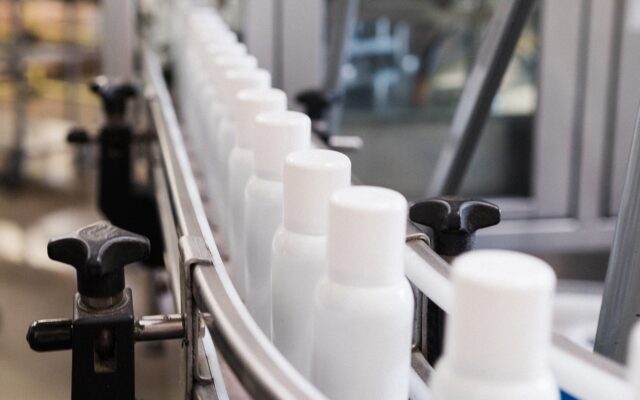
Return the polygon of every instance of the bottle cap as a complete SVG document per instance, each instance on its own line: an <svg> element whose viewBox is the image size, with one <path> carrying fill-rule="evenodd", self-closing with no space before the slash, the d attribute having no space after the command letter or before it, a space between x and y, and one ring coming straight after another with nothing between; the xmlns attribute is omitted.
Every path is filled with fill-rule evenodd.
<svg viewBox="0 0 640 400"><path fill-rule="evenodd" d="M218 41L222 42L231 41L237 41L237 35L233 33L220 17L221 16L211 13L207 13L205 8L201 8L199 7L197 12L190 12L188 15L187 23L190 28L188 31L192 38L194 40L198 43L203 43L207 41Z"/></svg>
<svg viewBox="0 0 640 400"><path fill-rule="evenodd" d="M353 186L335 192L330 198L327 250L329 277L332 281L351 286L384 286L398 284L404 277L404 253L407 213L407 201L400 193L386 188L367 186Z"/></svg>
<svg viewBox="0 0 640 400"><path fill-rule="evenodd" d="M265 179L280 181L282 180L285 158L291 152L308 148L310 144L311 130L311 122L308 116L300 112L288 111L276 111L257 114L254 135L254 158L256 175Z"/></svg>
<svg viewBox="0 0 640 400"><path fill-rule="evenodd" d="M274 111L285 111L287 106L287 99L286 95L282 90L271 88L255 88L241 90L237 95L231 111L237 127L237 144L239 147L253 149L253 134L256 116L260 113Z"/></svg>
<svg viewBox="0 0 640 400"><path fill-rule="evenodd" d="M253 69L257 68L257 60L254 56L248 55L219 55L214 58L212 65L212 77L217 85L224 77L226 72L235 69Z"/></svg>
<svg viewBox="0 0 640 400"><path fill-rule="evenodd" d="M327 233L329 197L336 191L350 186L351 178L351 162L347 156L337 151L318 149L309 149L294 152L288 155L285 162L283 181L283 215L284 227L293 232L316 235L322 235Z"/></svg>
<svg viewBox="0 0 640 400"><path fill-rule="evenodd" d="M232 43L219 43L216 42L212 43L207 43L205 46L205 52L208 57L214 58L221 55L241 56L247 54L247 49L245 44L236 42Z"/></svg>
<svg viewBox="0 0 640 400"><path fill-rule="evenodd" d="M269 72L263 69L251 68L252 69L241 68L239 69L232 69L225 72L224 78L220 83L220 91L221 99L225 105L230 106L234 105L237 94L244 89L257 88L269 88L271 84L271 76Z"/></svg>
<svg viewBox="0 0 640 400"><path fill-rule="evenodd" d="M539 378L548 372L548 357L551 338L553 299L556 277L550 266L538 258L518 252L499 250L479 250L466 253L453 260L452 279L454 290L454 297L451 315L447 322L443 360L454 374L481 381L525 381Z"/></svg>

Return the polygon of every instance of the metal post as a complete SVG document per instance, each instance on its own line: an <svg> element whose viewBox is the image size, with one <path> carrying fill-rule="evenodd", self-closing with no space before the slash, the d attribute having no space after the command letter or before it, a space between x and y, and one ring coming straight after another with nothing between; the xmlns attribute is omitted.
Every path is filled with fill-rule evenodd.
<svg viewBox="0 0 640 400"><path fill-rule="evenodd" d="M325 66L324 62L325 56L324 36L325 24L326 0L309 0L305 1L293 0L280 0L279 6L280 14L280 19L275 41L278 60L277 69L281 74L281 88L293 99L300 92L311 87L317 87L321 84ZM329 16L327 19L329 26L338 23Z"/></svg>
<svg viewBox="0 0 640 400"><path fill-rule="evenodd" d="M349 50L350 44L353 38L357 23L360 0L355 0L339 1L333 0L328 2L327 10L328 16L328 20L335 24L335 28L328 31L328 43L326 69L324 81L324 90L328 93L338 93L343 94L343 89L340 75L342 68L349 59ZM334 103L331 108L328 114L329 131L333 134L338 134L343 108L338 104Z"/></svg>
<svg viewBox="0 0 640 400"><path fill-rule="evenodd" d="M627 353L628 336L633 325L639 320L640 312L640 252L638 252L636 240L640 237L640 108L636 118L635 129L617 225L607 271L595 345L595 351L623 363Z"/></svg>
<svg viewBox="0 0 640 400"><path fill-rule="evenodd" d="M489 114L492 101L499 87L535 0L514 0L501 3L492 19L484 41L479 50L477 60L469 76L456 110L449 135L436 165L435 171L426 195L430 197L448 194L455 194L459 188Z"/></svg>
<svg viewBox="0 0 640 400"><path fill-rule="evenodd" d="M136 39L135 36L135 8L133 0L112 0L102 2L101 50L101 54L102 70L104 75L111 78L117 78L128 81L134 79L134 51Z"/></svg>

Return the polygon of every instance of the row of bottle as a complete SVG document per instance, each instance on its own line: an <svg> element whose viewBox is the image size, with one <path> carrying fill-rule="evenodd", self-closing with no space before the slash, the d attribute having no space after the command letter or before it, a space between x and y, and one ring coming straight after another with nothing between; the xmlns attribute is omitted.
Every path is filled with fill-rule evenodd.
<svg viewBox="0 0 640 400"><path fill-rule="evenodd" d="M195 131L195 145L214 152L202 156L217 170L213 175L212 218L218 225L219 239L229 251L228 269L234 286L258 325L292 364L330 398L406 398L408 394L413 308L413 293L403 273L403 255L407 202L401 195L388 189L369 187L350 187L351 164L347 156L337 152L311 148L311 124L307 115L287 110L287 97L281 90L270 88L269 72L257 68L255 61L213 13L198 7L185 7L184 22L194 33L190 49L182 49L187 64L178 69L178 99L186 99L185 130ZM330 271L326 268L332 258L336 261ZM371 368L371 356L379 367Z"/></svg>
<svg viewBox="0 0 640 400"><path fill-rule="evenodd" d="M212 199L210 213L218 226L219 242L230 252L229 272L235 287L257 324L295 368L331 399L407 399L409 389L414 298L404 272L407 201L399 193L383 188L350 185L351 163L342 153L311 148L309 117L287 109L286 94L271 87L269 72L258 68L256 61L211 9L194 6L188 1L180 1L180 19L190 33L188 40L175 39L184 61L178 69L178 94L186 130L192 132L193 144L208 172ZM515 252L486 250L470 252L453 260L452 277L455 300L447 323L444 353L429 384L436 399L559 399L559 392L549 365L551 325L555 276L551 268L539 259Z"/></svg>

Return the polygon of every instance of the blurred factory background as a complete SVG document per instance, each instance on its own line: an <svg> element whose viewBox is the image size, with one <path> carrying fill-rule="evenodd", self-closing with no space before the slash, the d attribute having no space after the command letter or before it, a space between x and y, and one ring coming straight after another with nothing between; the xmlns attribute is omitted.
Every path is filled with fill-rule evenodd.
<svg viewBox="0 0 640 400"><path fill-rule="evenodd" d="M640 87L634 64L640 52L640 2L633 0L598 1L592 0L542 0L531 14L491 109L491 114L459 193L493 199L503 210L504 222L479 235L480 246L515 249L539 255L555 267L564 287L575 287L576 297L567 296L556 318L579 338L595 331L601 289L621 195ZM104 44L112 33L101 2L77 0L0 0L0 372L0 392L3 398L69 398L70 352L37 354L30 351L23 337L28 323L43 316L66 315L71 311L70 296L75 286L72 270L46 258L47 239L101 218L95 206L95 149L67 144L67 133L76 125L95 131L103 119L98 99L88 90L87 81L104 71ZM355 173L363 182L397 189L411 201L424 198L465 86L497 6L509 0L361 0L346 62L335 68L345 91L335 129L340 135L361 137L363 147L348 152ZM140 345L139 384L142 399L178 398L171 391L178 376L171 367L177 344L166 344L164 349ZM275 66L274 81L292 96L306 85L292 80L283 61L309 50L305 40L292 42L285 29L309 20L295 5L272 18L271 24L284 30L274 56L265 58ZM256 2L224 1L214 2L249 45L261 52L260 32L246 31L247 19L256 18ZM152 285L145 270L132 269L129 273L137 288ZM318 23L322 29L331 29L334 19L325 15ZM312 69L326 72L332 65L314 65ZM146 304L143 289L139 291L138 305ZM141 7L155 7L154 0L146 0Z"/></svg>

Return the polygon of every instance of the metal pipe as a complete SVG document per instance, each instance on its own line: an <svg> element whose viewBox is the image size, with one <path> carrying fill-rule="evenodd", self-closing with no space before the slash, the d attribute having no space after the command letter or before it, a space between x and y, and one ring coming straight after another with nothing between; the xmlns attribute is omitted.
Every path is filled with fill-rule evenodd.
<svg viewBox="0 0 640 400"><path fill-rule="evenodd" d="M173 314L169 315L159 315L143 316L135 322L134 329L134 337L136 341L149 341L171 339L179 339L184 338L184 321L182 315L178 314Z"/></svg>
<svg viewBox="0 0 640 400"><path fill-rule="evenodd" d="M640 253L637 249L637 239L640 235L640 108L636 117L635 131L631 148L626 177L621 204L606 276L603 298L595 344L595 351L623 363L626 357L629 334L632 327L638 321L640 313Z"/></svg>
<svg viewBox="0 0 640 400"><path fill-rule="evenodd" d="M426 197L456 193L460 186L489 114L493 99L500 86L504 74L513 54L516 44L525 25L534 1L530 0L514 0L501 3L491 21L483 43L477 53L477 60L468 78L454 116L449 136L440 154Z"/></svg>

